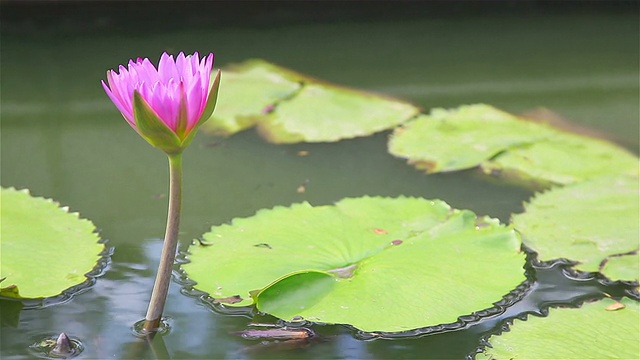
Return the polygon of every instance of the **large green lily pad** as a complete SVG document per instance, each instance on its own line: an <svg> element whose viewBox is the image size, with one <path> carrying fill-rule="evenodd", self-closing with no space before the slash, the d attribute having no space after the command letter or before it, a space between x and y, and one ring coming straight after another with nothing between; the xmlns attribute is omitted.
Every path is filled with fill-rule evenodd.
<svg viewBox="0 0 640 360"><path fill-rule="evenodd" d="M208 293L219 302L237 306L257 304L258 309L289 321L301 319L325 323L350 324L362 330L395 332L447 323L455 323L459 316L490 308L525 279L523 267L525 260L517 234L494 219L477 217L470 211L452 209L443 201L414 198L394 198L365 197L344 199L332 206L312 206L306 203L260 211L253 217L236 219L229 225L216 226L203 237L211 246L194 245L190 249L190 263L182 265L188 276L197 282L196 288Z"/></svg>
<svg viewBox="0 0 640 360"><path fill-rule="evenodd" d="M222 74L221 89L216 110L211 119L202 126L204 130L220 134L229 135L254 125L258 125L258 131L269 141L275 143L320 142L331 142L361 136L366 136L376 132L392 128L418 114L419 109L409 103L375 94L330 84L261 60L252 60L226 68Z"/></svg>
<svg viewBox="0 0 640 360"><path fill-rule="evenodd" d="M279 71L279 67L260 60L250 60L246 62L226 68L221 77L221 83L215 111L210 119L202 125L203 131L215 134L227 136L255 125L255 123L266 118L274 104L292 95L301 88L301 83L294 75Z"/></svg>
<svg viewBox="0 0 640 360"><path fill-rule="evenodd" d="M638 280L639 269L638 242L640 238L640 197L638 176L611 175L560 188L556 188L538 195L525 205L525 213L512 215L512 225L521 233L524 243L539 254L539 259L544 261L560 258L565 258L580 262L576 267L579 271L600 272L613 280Z"/></svg>
<svg viewBox="0 0 640 360"><path fill-rule="evenodd" d="M18 191L12 188L1 188L1 220L0 242L2 250L0 257L0 278L5 279L1 282L0 296L21 299L32 299L56 296L66 289L82 283L87 280L86 274L92 271L101 257L100 253L104 250L104 245L99 243L99 238L92 223L88 220L79 218L78 213L69 213L67 208L62 208L51 200L32 197L27 190Z"/></svg>
<svg viewBox="0 0 640 360"><path fill-rule="evenodd" d="M430 173L454 171L472 168L508 149L543 139L549 136L551 130L544 126L518 119L513 115L484 104L462 106L451 110L436 108L428 115L423 115L395 130L388 144L389 152L395 156L408 159L409 163L420 169Z"/></svg>
<svg viewBox="0 0 640 360"><path fill-rule="evenodd" d="M478 355L476 359L638 359L640 355L640 327L640 303L625 297L621 302L625 307L617 310L606 309L616 302L609 298L597 302L583 304L581 308L550 309L548 317L543 318L531 316L525 321L515 320L509 331L497 336L492 336L489 340L492 347L484 349L484 353Z"/></svg>

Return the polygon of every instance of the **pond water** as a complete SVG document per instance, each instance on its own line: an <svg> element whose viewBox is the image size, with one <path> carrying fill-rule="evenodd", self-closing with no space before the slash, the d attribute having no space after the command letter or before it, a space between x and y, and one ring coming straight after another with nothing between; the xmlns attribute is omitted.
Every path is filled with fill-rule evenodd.
<svg viewBox="0 0 640 360"><path fill-rule="evenodd" d="M32 194L54 199L93 221L114 251L109 267L91 288L67 302L33 310L18 311L12 302L2 301L1 359L34 358L28 347L43 338L63 331L85 344L80 358L340 358L359 359L406 358L462 358L478 346L480 337L499 325L499 317L464 330L408 339L359 341L350 329L340 326L316 326L322 340L295 347L264 346L231 333L246 329L252 318L215 313L196 298L182 295L180 284L173 282L165 312L171 326L170 334L155 340L155 353L139 347L130 327L144 316L160 251L166 216L167 158L132 132L98 84L108 70L139 56L157 59L162 51L216 52L216 67L251 58L261 58L331 82L403 98L426 109L484 102L517 114L545 106L565 118L606 133L610 138L637 153L639 144L638 21L636 12L600 11L525 14L512 10L495 14L464 12L442 17L428 14L368 21L363 17L350 21L294 21L255 25L248 19L211 28L183 26L174 31L126 33L124 29L109 31L9 31L2 36L2 187L30 188ZM472 171L426 176L386 152L387 133L329 144L271 145L250 130L222 140L199 134L184 155L184 200L179 249L185 252L191 241L216 225L253 214L259 209L305 201L315 205L329 204L345 197L368 195L396 196L407 195L443 199L453 206L508 221L510 213L522 211L521 203L533 193L529 190L484 179ZM596 281L571 281L554 268L536 270L539 278L530 295L500 317L514 316L553 303L601 296L602 286ZM307 185L304 194L295 191L302 183ZM308 157L297 156L299 150L309 151Z"/></svg>

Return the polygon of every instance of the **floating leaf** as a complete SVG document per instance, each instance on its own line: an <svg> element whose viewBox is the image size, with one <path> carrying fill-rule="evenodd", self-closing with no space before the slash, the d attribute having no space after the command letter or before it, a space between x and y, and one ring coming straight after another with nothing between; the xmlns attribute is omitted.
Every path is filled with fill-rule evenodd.
<svg viewBox="0 0 640 360"><path fill-rule="evenodd" d="M607 141L566 133L558 132L551 137L528 146L513 148L482 164L482 168L485 173L492 174L500 173L504 177L522 179L546 186L554 184L571 184L598 176L613 173L636 173L638 166L638 158L627 151Z"/></svg>
<svg viewBox="0 0 640 360"><path fill-rule="evenodd" d="M252 60L229 68L223 75L220 94L217 107L212 119L202 126L206 130L228 135L257 124L259 132L269 141L275 143L318 142L329 142L366 135L392 128L414 116L419 112L418 108L408 103L374 94L329 84L261 60Z"/></svg>
<svg viewBox="0 0 640 360"><path fill-rule="evenodd" d="M608 311L607 307L616 302L610 298L596 302L583 304L581 308L550 309L548 316L544 318L531 316L525 321L515 320L509 331L497 336L492 336L489 340L492 348L486 348L476 359L634 359L640 358L640 327L640 302L625 298L621 301L626 307L613 311Z"/></svg>
<svg viewBox="0 0 640 360"><path fill-rule="evenodd" d="M2 247L0 272L0 278L6 278L1 282L0 296L15 298L43 298L57 295L67 288L80 284L87 280L85 274L91 271L96 265L104 248L103 244L98 243L99 238L92 223L85 219L80 219L77 213L68 213L67 208L60 208L58 204L51 200L31 197L27 190L18 191L12 188L1 188L2 224L0 243Z"/></svg>
<svg viewBox="0 0 640 360"><path fill-rule="evenodd" d="M638 250L640 207L640 196L637 176L620 176L603 177L564 187L554 189L538 195L525 205L525 213L512 215L512 224L521 233L524 243L539 254L539 259L543 261L564 258L581 262L576 266L577 270L592 272L600 271L611 279L638 280L639 266Z"/></svg>
<svg viewBox="0 0 640 360"><path fill-rule="evenodd" d="M392 155L408 159L409 163L430 173L452 171L473 168L501 152L513 147L530 143L548 137L550 132L549 128L522 120L488 105L480 104L463 106L453 110L433 109L429 115L422 115L411 122L395 130L388 144L389 151Z"/></svg>
<svg viewBox="0 0 640 360"><path fill-rule="evenodd" d="M389 152L396 156L408 159L409 163L430 173L467 169L482 165L483 172L545 187L555 184L568 184L611 173L637 173L638 158L624 149L606 141L563 132L543 124L529 122L486 105L470 105L451 110L435 109L428 115L424 115L409 123L396 129L388 144Z"/></svg>
<svg viewBox="0 0 640 360"><path fill-rule="evenodd" d="M231 306L252 304L254 296L259 310L290 321L302 318L314 322L349 324L366 331L400 331L447 323L455 323L459 316L490 308L524 280L524 254L520 252L520 239L511 229L490 218L478 218L470 211L452 209L443 201L414 198L395 198L366 197L341 200L333 206L312 206L306 203L260 211L253 217L236 219L230 224L215 227L203 237L211 246L191 246L190 263L182 265L189 277L197 282L196 288L209 293L213 298L222 299L237 295L244 300ZM385 316L371 316L382 312Z"/></svg>
<svg viewBox="0 0 640 360"><path fill-rule="evenodd" d="M367 135L384 130L392 128L416 115L419 110L414 106L407 103L377 95L331 85L318 83L305 83L300 92L294 97L279 104L271 116L258 123L258 131L269 141L275 143L314 142L330 142Z"/></svg>
<svg viewBox="0 0 640 360"><path fill-rule="evenodd" d="M225 70L221 78L221 86L223 90L219 92L216 109L211 118L202 125L203 130L213 134L229 135L253 126L258 121L265 118L274 104L290 96L300 89L301 85L296 78L278 70L279 68L266 62L258 60L250 60L240 65L232 66Z"/></svg>

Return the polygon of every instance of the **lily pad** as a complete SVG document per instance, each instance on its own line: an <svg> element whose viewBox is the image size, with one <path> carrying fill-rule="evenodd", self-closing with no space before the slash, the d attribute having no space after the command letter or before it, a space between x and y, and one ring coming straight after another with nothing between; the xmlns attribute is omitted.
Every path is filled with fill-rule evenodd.
<svg viewBox="0 0 640 360"><path fill-rule="evenodd" d="M538 195L525 205L525 213L512 215L512 225L521 233L524 244L536 251L541 261L564 258L580 262L576 267L580 271L595 272L599 271L612 280L638 280L639 264L638 250L640 207L639 181L638 176L611 175L568 186L554 189Z"/></svg>
<svg viewBox="0 0 640 360"><path fill-rule="evenodd" d="M607 141L564 132L544 124L527 121L487 105L466 105L453 110L435 109L428 115L422 115L415 120L396 129L388 144L389 153L405 159L417 168L431 173L461 170L481 166L486 174L497 175L523 183L546 187L558 184L565 185L612 173L637 173L639 159L629 152Z"/></svg>
<svg viewBox="0 0 640 360"><path fill-rule="evenodd" d="M452 209L443 201L414 198L394 198L364 197L344 199L332 206L312 206L306 203L260 211L253 217L236 219L231 224L214 227L203 239L212 246L191 246L190 262L182 266L191 279L197 282L196 288L207 293L221 303L230 298L229 306L244 306L256 303L259 310L289 321L300 319L325 323L348 324L365 331L379 331L394 332L457 322L459 317L490 308L525 280L523 267L525 260L517 234L494 219L477 217L470 211Z"/></svg>
<svg viewBox="0 0 640 360"><path fill-rule="evenodd" d="M275 143L320 142L332 142L350 138L369 135L373 133L392 128L416 115L420 110L411 104L373 94L321 83L311 83L307 82L296 96L279 104L271 116L258 123L258 131L269 141Z"/></svg>
<svg viewBox="0 0 640 360"><path fill-rule="evenodd" d="M575 183L599 176L612 173L637 173L638 167L638 158L627 151L607 141L561 132L556 132L552 137L529 145L510 149L490 160L483 163L482 168L485 173L492 174L500 173L504 177L521 179L525 181L531 181L542 186L547 186L557 184L563 185Z"/></svg>
<svg viewBox="0 0 640 360"><path fill-rule="evenodd" d="M547 318L529 316L526 321L515 320L509 331L497 336L492 336L489 340L492 348L486 348L476 359L634 359L640 358L640 327L640 302L625 298L620 301L625 306L616 310L610 310L616 302L610 298L596 302L583 304L581 308L550 309Z"/></svg>
<svg viewBox="0 0 640 360"><path fill-rule="evenodd" d="M274 104L290 96L300 89L301 85L297 78L277 70L280 68L266 62L258 60L251 60L244 63L226 68L221 77L221 86L223 90L219 92L216 109L211 118L202 125L202 130L209 133L227 136L255 125L255 123L266 117Z"/></svg>
<svg viewBox="0 0 640 360"><path fill-rule="evenodd" d="M252 60L230 67L223 73L218 104L211 120L202 125L204 130L226 136L257 124L259 133L269 141L275 143L318 142L331 142L361 136L366 136L376 132L392 128L418 114L420 109L409 103L375 94L330 84L273 64L260 60Z"/></svg>
<svg viewBox="0 0 640 360"><path fill-rule="evenodd" d="M73 286L81 284L87 280L86 274L94 269L101 257L100 253L104 250L104 245L100 243L94 225L88 220L79 218L78 213L69 213L67 208L62 208L52 200L32 197L27 190L18 190L11 188L1 188L2 216L0 242L2 247L0 273L0 278L5 279L1 282L0 296L21 299L30 299L52 297Z"/></svg>
<svg viewBox="0 0 640 360"><path fill-rule="evenodd" d="M552 131L548 127L519 119L513 115L484 104L462 106L451 110L436 108L428 115L423 115L395 130L388 144L389 152L395 156L408 159L408 162L416 167L429 173L455 171L477 167L483 162L506 150L547 138Z"/></svg>

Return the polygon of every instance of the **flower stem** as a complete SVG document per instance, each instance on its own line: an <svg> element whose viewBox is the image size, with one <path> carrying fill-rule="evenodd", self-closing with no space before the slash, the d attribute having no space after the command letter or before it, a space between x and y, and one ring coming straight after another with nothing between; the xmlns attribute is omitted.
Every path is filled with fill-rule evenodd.
<svg viewBox="0 0 640 360"><path fill-rule="evenodd" d="M182 164L181 153L168 155L170 179L169 186L169 203L166 230L161 257L149 305L145 319L143 330L149 332L155 332L159 327L167 296L178 242L178 235L181 209L182 187Z"/></svg>

